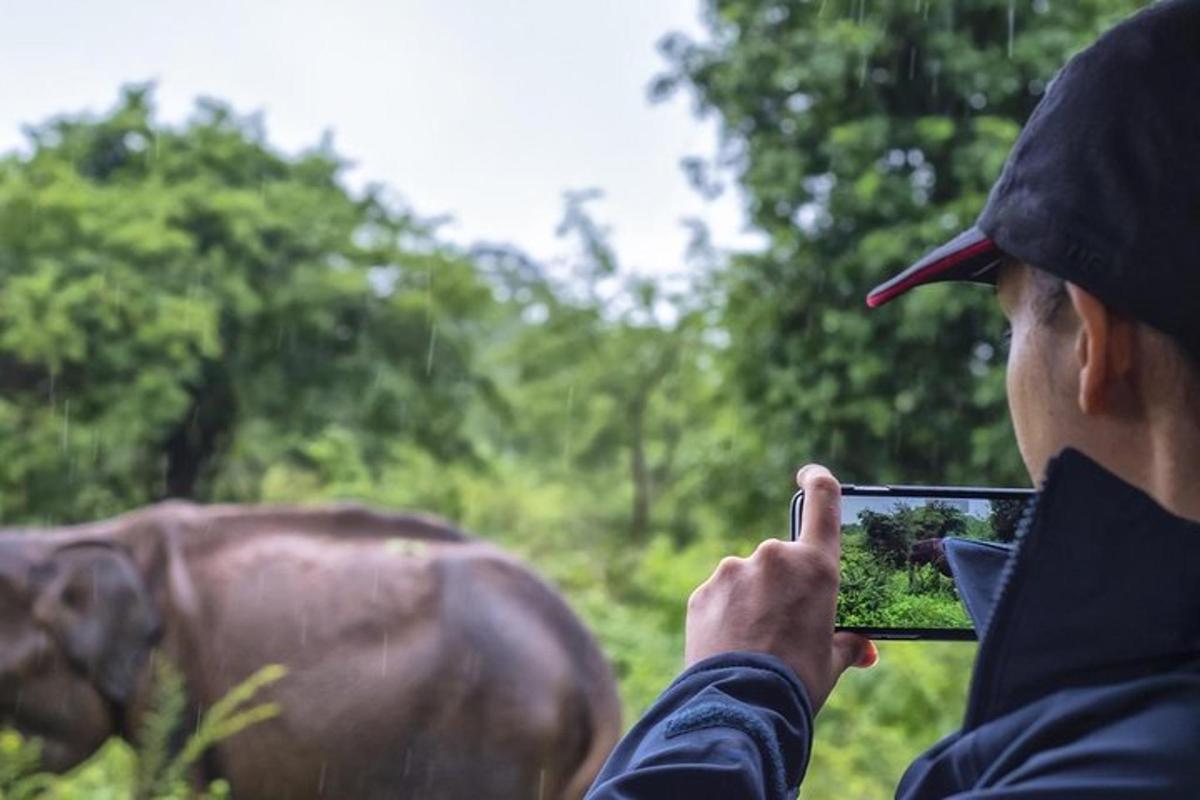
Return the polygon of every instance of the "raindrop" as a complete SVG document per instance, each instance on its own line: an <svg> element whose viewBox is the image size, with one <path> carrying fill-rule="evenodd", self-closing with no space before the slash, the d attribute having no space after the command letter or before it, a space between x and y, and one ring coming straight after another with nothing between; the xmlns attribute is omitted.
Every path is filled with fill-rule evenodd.
<svg viewBox="0 0 1200 800"><path fill-rule="evenodd" d="M66 399L64 402L62 422L61 443L61 448L64 453L68 450L69 445L70 417L70 400Z"/></svg>
<svg viewBox="0 0 1200 800"><path fill-rule="evenodd" d="M437 325L435 320L430 327L430 336L426 362L426 376L430 375L432 371L437 334Z"/></svg>
<svg viewBox="0 0 1200 800"><path fill-rule="evenodd" d="M388 670L389 642L389 635L386 630L383 635L383 648L381 664L381 676L386 677Z"/></svg>
<svg viewBox="0 0 1200 800"><path fill-rule="evenodd" d="M567 423L565 427L565 431L562 456L564 469L569 467L570 462L573 427L571 424L572 419L574 388L574 384L570 384L568 388L566 403L566 411Z"/></svg>
<svg viewBox="0 0 1200 800"><path fill-rule="evenodd" d="M916 58L917 54L917 48L914 46L910 46L910 54L908 70L908 78L910 81L914 79L915 75Z"/></svg>
<svg viewBox="0 0 1200 800"><path fill-rule="evenodd" d="M1007 13L1008 29L1008 39L1007 55L1010 60L1013 54L1013 46L1015 30L1015 0L1009 0Z"/></svg>
<svg viewBox="0 0 1200 800"><path fill-rule="evenodd" d="M977 92L970 97L968 102L973 109L977 110L981 110L987 106L987 98L983 93Z"/></svg>

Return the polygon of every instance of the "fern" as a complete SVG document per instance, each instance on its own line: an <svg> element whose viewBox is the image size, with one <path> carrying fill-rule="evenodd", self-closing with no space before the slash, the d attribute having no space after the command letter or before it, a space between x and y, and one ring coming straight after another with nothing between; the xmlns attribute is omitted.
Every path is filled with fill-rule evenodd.
<svg viewBox="0 0 1200 800"><path fill-rule="evenodd" d="M245 707L259 691L282 678L286 673L286 668L274 663L262 668L233 688L203 715L196 730L189 738L179 753L161 770L153 773L153 786L158 796L173 797L182 791L186 792L186 776L205 751L217 743L238 733L255 724L274 718L281 711L277 703L266 703ZM214 786L210 788L210 796L228 791L228 787ZM178 684L182 695L182 680Z"/></svg>
<svg viewBox="0 0 1200 800"><path fill-rule="evenodd" d="M182 676L169 660L156 655L154 664L155 678L155 690L150 709L144 719L140 728L135 791L133 796L139 800L150 799L168 762L172 737L181 722L186 707L186 694Z"/></svg>

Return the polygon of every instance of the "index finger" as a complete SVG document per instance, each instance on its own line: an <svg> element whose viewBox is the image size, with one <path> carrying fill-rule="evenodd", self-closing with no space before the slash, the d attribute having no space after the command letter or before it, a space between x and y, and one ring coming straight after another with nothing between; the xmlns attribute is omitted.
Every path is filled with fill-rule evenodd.
<svg viewBox="0 0 1200 800"><path fill-rule="evenodd" d="M841 486L829 470L822 466L813 464L802 468L797 475L797 482L804 495L800 530L798 540L825 549L831 549L835 558L840 555Z"/></svg>

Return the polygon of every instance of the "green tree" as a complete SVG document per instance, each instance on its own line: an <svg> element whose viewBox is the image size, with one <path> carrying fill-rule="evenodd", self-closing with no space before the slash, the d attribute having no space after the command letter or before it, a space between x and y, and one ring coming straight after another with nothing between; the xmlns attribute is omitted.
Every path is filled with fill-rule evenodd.
<svg viewBox="0 0 1200 800"><path fill-rule="evenodd" d="M946 536L961 536L967 531L967 517L965 512L943 501L934 500L911 510L909 517L914 539L942 538Z"/></svg>
<svg viewBox="0 0 1200 800"><path fill-rule="evenodd" d="M894 569L900 568L906 565L914 538L914 527L911 523L911 508L901 507L892 512L882 513L864 510L860 512L858 520L864 531L867 545L878 561Z"/></svg>
<svg viewBox="0 0 1200 800"><path fill-rule="evenodd" d="M465 421L483 378L474 365L474 346L494 307L489 288L470 262L438 245L429 228L374 188L357 197L340 183L344 165L326 144L292 158L270 147L258 119L238 116L222 103L202 100L188 123L174 128L155 121L151 89L134 86L106 115L63 117L29 131L29 150L0 159L0 436L7 456L0 461L0 511L7 520L94 518L166 496L246 499L259 497L264 473L289 482L379 465L397 442L407 442L445 460L471 455Z"/></svg>
<svg viewBox="0 0 1200 800"><path fill-rule="evenodd" d="M622 270L610 243L608 230L595 219L589 205L600 196L596 191L569 193L559 234L576 246L567 269L556 274L508 250L478 251L493 277L518 304L522 323L492 351L495 363L504 364L508 374L499 383L513 414L503 420L506 430L495 432L558 479L579 481L602 476L609 495L621 498L621 506L609 506L615 515L599 520L615 544L642 544L659 532L683 543L698 534L709 489L731 463L734 435L722 413L731 406L722 395L718 365L722 348L712 340L714 298L703 277L676 288Z"/></svg>
<svg viewBox="0 0 1200 800"><path fill-rule="evenodd" d="M1017 499L997 499L992 501L989 517L992 537L997 541L1007 543L1012 542L1015 538L1018 527L1028 505L1028 501Z"/></svg>
<svg viewBox="0 0 1200 800"><path fill-rule="evenodd" d="M866 290L971 223L1021 126L1061 63L1113 20L1146 3L1141 0L1085 0L1073 3L1002 0L926 0L879 3L860 0L705 0L706 40L670 35L660 46L671 67L652 87L658 97L688 90L701 112L718 116L724 144L712 162L693 161L690 171L704 189L712 189L720 169L731 169L745 193L751 222L769 237L765 249L736 257L729 270L726 321L733 345L731 383L750 405L770 447L763 466L779 475L803 457L828 462L845 480L1000 484L1024 479L1003 402L1001 320L988 290L931 288L869 315L862 304Z"/></svg>

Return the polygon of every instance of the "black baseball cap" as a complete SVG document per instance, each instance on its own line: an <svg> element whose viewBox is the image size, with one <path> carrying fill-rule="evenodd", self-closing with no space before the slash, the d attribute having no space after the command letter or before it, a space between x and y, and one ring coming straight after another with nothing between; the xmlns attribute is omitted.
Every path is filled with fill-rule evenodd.
<svg viewBox="0 0 1200 800"><path fill-rule="evenodd" d="M867 305L877 307L918 285L941 281L994 282L997 264L1007 255L1080 285L1113 308L1173 336L1191 352L1200 353L1200 0L1161 0L1120 24L1070 61L1051 83L1017 140L976 224L870 292Z"/></svg>

